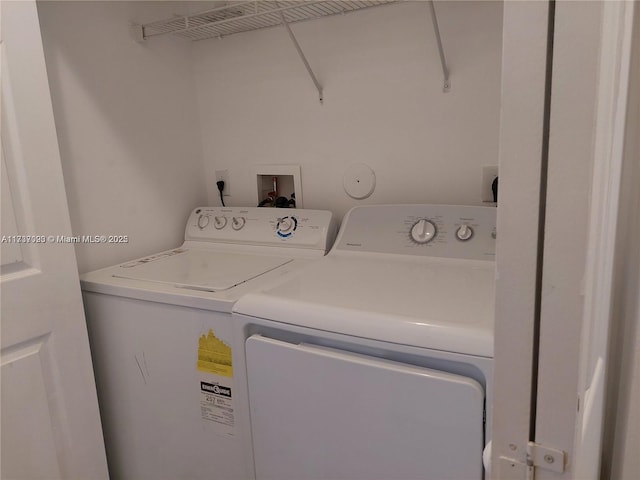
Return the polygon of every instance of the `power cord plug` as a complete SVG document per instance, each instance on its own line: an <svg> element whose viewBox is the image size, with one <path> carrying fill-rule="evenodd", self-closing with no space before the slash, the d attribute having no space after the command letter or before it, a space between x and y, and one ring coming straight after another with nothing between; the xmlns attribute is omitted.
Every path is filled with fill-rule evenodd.
<svg viewBox="0 0 640 480"><path fill-rule="evenodd" d="M493 181L491 187L492 188L493 200L496 204L498 200L498 189L499 177L496 177Z"/></svg>
<svg viewBox="0 0 640 480"><path fill-rule="evenodd" d="M220 200L223 207L225 207L226 206L224 202L223 196L223 192L225 184L225 182L221 180L216 183L220 196Z"/></svg>

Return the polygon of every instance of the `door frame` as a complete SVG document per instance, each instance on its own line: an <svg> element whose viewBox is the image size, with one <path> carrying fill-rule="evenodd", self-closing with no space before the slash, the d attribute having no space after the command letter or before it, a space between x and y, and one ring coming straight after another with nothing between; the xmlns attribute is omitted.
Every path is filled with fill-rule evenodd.
<svg viewBox="0 0 640 480"><path fill-rule="evenodd" d="M547 69L550 4L545 2L504 2L503 23L503 51L499 162L500 192L497 215L496 262L496 302L494 364L494 389L490 475L494 478L525 478L532 403L532 374L534 367L534 338L537 334L537 292L538 286L540 205L543 179L543 159L546 153L543 141L548 127L544 119L548 117L547 91L549 82Z"/></svg>
<svg viewBox="0 0 640 480"><path fill-rule="evenodd" d="M633 10L633 2L599 2L595 4L549 3L548 28L544 30L541 10L538 16L526 15L535 5L506 3L504 21L503 86L500 150L501 197L498 212L495 379L492 461L491 478L533 478L535 463L536 478L599 478L600 471L602 418L612 286L626 104ZM582 422L586 391L596 380L603 388L585 402L600 412L599 419L585 427ZM535 458L540 445L560 451L556 464L545 465ZM553 50L547 64L542 58L543 32L552 34ZM547 65L548 90L540 101L542 65ZM580 31L591 35L591 44L575 40ZM543 225L534 248L532 232L537 225ZM527 91L524 99L512 100L515 90L523 94L523 84ZM539 105L547 104L546 120L539 117ZM524 102L539 103L538 109L524 110ZM524 79L526 70L537 66L536 74ZM539 192L540 202L533 208L535 187ZM577 201L570 196L577 191L580 195ZM533 267L534 252L540 261Z"/></svg>

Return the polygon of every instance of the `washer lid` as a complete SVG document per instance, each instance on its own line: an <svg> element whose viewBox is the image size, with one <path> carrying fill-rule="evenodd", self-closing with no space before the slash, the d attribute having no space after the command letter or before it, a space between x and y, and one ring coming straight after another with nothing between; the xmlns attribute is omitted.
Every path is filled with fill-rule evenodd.
<svg viewBox="0 0 640 480"><path fill-rule="evenodd" d="M156 255L120 265L112 276L118 278L138 280L171 285L177 287L205 291L224 291L292 261L291 258L223 252L193 249L177 249L166 253Z"/></svg>

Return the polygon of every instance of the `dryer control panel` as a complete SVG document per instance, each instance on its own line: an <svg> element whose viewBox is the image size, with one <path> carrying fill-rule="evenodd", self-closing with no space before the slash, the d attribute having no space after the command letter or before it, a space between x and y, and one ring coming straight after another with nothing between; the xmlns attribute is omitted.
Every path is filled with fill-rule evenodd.
<svg viewBox="0 0 640 480"><path fill-rule="evenodd" d="M208 242L303 248L326 250L331 247L336 234L337 226L332 213L328 211L299 209L294 209L223 207L198 207L191 212L186 228L185 240Z"/></svg>
<svg viewBox="0 0 640 480"><path fill-rule="evenodd" d="M494 260L495 255L496 225L496 207L439 205L426 204L424 205L387 205L354 207L346 216L336 243L335 250L399 254L433 257L486 260Z"/></svg>

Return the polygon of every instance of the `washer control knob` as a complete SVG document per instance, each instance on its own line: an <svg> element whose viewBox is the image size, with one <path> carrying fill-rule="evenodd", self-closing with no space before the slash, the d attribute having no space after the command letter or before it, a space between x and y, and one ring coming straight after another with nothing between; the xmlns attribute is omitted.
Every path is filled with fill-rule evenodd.
<svg viewBox="0 0 640 480"><path fill-rule="evenodd" d="M419 244L426 244L430 242L435 238L437 233L437 229L434 223L429 220L425 219L421 219L414 224L411 229L410 234L411 239L415 242Z"/></svg>
<svg viewBox="0 0 640 480"><path fill-rule="evenodd" d="M245 225L246 221L245 217L233 217L232 220L232 228L237 231L242 229Z"/></svg>
<svg viewBox="0 0 640 480"><path fill-rule="evenodd" d="M286 233L292 230L293 226L293 221L288 217L284 217L279 223L279 231L283 233Z"/></svg>
<svg viewBox="0 0 640 480"><path fill-rule="evenodd" d="M279 219L277 224L276 231L279 236L285 238L291 236L294 232L296 230L298 221L296 217L292 216L288 216Z"/></svg>
<svg viewBox="0 0 640 480"><path fill-rule="evenodd" d="M472 228L469 225L463 224L457 229L456 234L456 238L461 241L467 241L472 238L474 232Z"/></svg>
<svg viewBox="0 0 640 480"><path fill-rule="evenodd" d="M208 226L210 220L209 216L201 214L198 218L197 224L200 230L202 230Z"/></svg>
<svg viewBox="0 0 640 480"><path fill-rule="evenodd" d="M222 229L226 226L227 222L227 218L224 216L215 216L214 219L214 227L218 230Z"/></svg>

